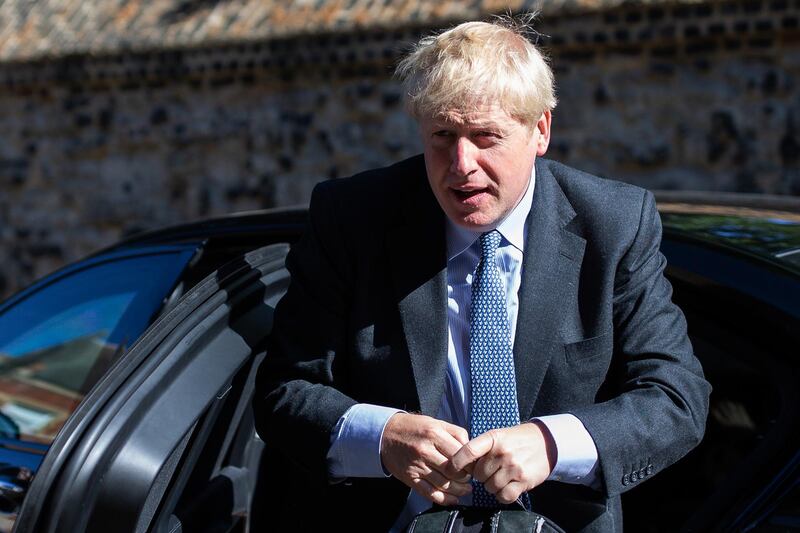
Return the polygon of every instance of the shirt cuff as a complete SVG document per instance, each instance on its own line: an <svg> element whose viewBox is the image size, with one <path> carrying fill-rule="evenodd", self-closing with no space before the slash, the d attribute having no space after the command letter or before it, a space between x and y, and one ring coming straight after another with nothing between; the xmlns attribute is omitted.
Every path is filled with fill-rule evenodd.
<svg viewBox="0 0 800 533"><path fill-rule="evenodd" d="M330 478L363 477L388 477L383 468L380 455L380 447L384 428L390 417L402 410L369 404L356 404L346 411L339 420L331 433L331 445L327 455L328 471Z"/></svg>
<svg viewBox="0 0 800 533"><path fill-rule="evenodd" d="M548 479L568 483L592 486L595 481L598 458L597 448L592 438L581 421L572 414L560 414L538 417L532 420L538 420L546 426L550 433L556 446L557 454L556 464Z"/></svg>

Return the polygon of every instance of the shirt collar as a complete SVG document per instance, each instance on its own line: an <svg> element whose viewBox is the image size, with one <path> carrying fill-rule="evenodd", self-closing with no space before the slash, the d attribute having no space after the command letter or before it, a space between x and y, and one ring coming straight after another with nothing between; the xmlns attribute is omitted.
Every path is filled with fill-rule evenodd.
<svg viewBox="0 0 800 533"><path fill-rule="evenodd" d="M532 204L532 199L535 183L535 164L531 170L531 176L526 190L522 198L515 208L504 218L496 228L511 245L524 252L525 223ZM450 219L446 219L447 256L449 261L455 258L472 245L482 233L467 229L454 224Z"/></svg>

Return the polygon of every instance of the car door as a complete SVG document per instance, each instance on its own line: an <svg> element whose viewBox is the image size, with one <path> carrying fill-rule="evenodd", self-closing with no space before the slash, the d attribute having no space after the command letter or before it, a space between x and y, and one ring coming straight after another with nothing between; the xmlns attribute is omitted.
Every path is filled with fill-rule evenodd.
<svg viewBox="0 0 800 533"><path fill-rule="evenodd" d="M243 529L262 445L253 431L250 397L262 342L271 328L272 310L288 284L288 275L283 266L288 245L272 245L253 252L217 271L184 295L170 311L158 319L92 390L58 434L35 477L21 509L15 532L67 532L228 531Z"/></svg>
<svg viewBox="0 0 800 533"><path fill-rule="evenodd" d="M674 289L673 299L685 313L694 350L713 389L710 398L710 407L704 440L682 460L635 489L623 494L625 531L671 532L676 531L795 531L800 529L800 489L800 392L797 386L800 368L797 347L800 342L800 278L795 270L735 249L670 231L668 225L661 248L668 260L667 275Z"/></svg>
<svg viewBox="0 0 800 533"><path fill-rule="evenodd" d="M26 495L29 484L56 434L100 376L121 356L161 310L167 297L174 289L182 273L198 249L197 242L176 245L138 246L108 251L61 270L33 285L0 305L0 532L11 531L20 504Z"/></svg>

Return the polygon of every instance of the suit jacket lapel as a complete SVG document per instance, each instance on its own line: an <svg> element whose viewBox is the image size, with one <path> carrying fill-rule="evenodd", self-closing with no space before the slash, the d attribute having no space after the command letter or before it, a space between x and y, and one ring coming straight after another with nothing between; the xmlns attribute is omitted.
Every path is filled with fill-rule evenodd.
<svg viewBox="0 0 800 533"><path fill-rule="evenodd" d="M447 307L446 252L444 216L429 187L423 166L419 174L408 177L409 187L404 191L401 209L401 219L394 227L394 234L390 242L394 285L405 339L411 361L421 413L434 417L440 406L445 384L447 361Z"/></svg>
<svg viewBox="0 0 800 533"><path fill-rule="evenodd" d="M525 420L531 417L534 404L552 356L563 348L560 328L564 314L571 312L586 241L564 227L575 217L575 212L549 169L547 160L537 158L535 186L532 205L527 222L528 226L523 261L522 279L519 294L519 312L517 322L514 347L515 368L520 419Z"/></svg>

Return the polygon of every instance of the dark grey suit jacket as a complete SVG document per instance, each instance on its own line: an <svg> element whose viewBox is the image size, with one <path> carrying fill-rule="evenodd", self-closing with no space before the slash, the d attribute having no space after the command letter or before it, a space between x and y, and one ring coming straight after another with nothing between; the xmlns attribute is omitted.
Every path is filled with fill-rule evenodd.
<svg viewBox="0 0 800 533"><path fill-rule="evenodd" d="M365 531L387 531L404 504L408 489L395 479L354 479L339 484L327 479L326 458L332 429L347 408L361 401L435 416L443 394L447 360L445 218L428 185L422 156L417 156L392 166L316 186L312 197L308 230L286 260L293 280L277 308L267 357L258 374L255 404L258 432L273 449L269 476L286 483L275 496L289 496L282 506L295 530L337 524ZM597 443L601 491L549 481L531 492L533 507L571 531L613 531L622 529L619 494L677 460L698 443L703 434L710 390L687 337L684 316L671 301L671 287L663 276L665 261L659 250L661 226L652 195L641 188L588 175L552 161L537 157L535 187L523 264L520 304L514 352L520 418L568 412L578 417Z"/></svg>

